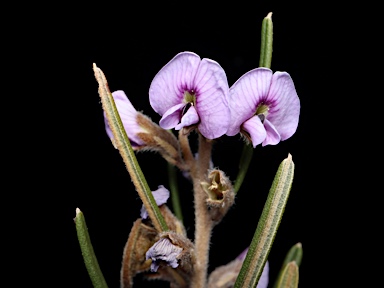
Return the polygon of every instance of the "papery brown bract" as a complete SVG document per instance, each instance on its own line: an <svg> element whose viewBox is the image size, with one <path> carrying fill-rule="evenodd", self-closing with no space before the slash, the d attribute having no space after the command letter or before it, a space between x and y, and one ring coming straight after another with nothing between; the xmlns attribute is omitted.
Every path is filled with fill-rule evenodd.
<svg viewBox="0 0 384 288"><path fill-rule="evenodd" d="M121 271L120 273L121 285L122 288L129 288L133 286L133 279L136 274L146 271L150 270L151 260L146 260L145 255L146 252L159 238L158 234L154 227L142 223L142 218L138 218L134 223L129 235L128 240L124 248Z"/></svg>

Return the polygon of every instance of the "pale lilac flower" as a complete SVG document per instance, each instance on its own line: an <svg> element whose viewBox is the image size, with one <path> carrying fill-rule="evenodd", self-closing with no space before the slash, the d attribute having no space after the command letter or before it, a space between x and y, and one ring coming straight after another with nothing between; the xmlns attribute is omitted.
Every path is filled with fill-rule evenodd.
<svg viewBox="0 0 384 288"><path fill-rule="evenodd" d="M128 137L131 143L133 149L146 144L136 135L140 132L146 132L137 122L137 114L139 113L133 106L129 100L123 90L119 90L112 93L116 107ZM105 112L104 113L104 119L106 131L110 139L114 142L114 138L111 130L107 120Z"/></svg>
<svg viewBox="0 0 384 288"><path fill-rule="evenodd" d="M170 191L163 186L164 185L159 185L157 190L153 191L152 192L152 193L157 205L159 206L166 203L170 195ZM141 218L144 219L148 218L148 214L146 209L145 209L144 205L142 205L141 210Z"/></svg>
<svg viewBox="0 0 384 288"><path fill-rule="evenodd" d="M254 148L262 142L262 146L269 145L275 145L281 141L285 140L292 136L297 129L300 111L300 101L296 92L293 81L288 73L284 72L273 72L267 68L257 68L248 72L239 78L230 89L229 96L229 105L231 113L231 121L230 126L226 134L229 136L233 136L240 132L249 139L251 140Z"/></svg>
<svg viewBox="0 0 384 288"><path fill-rule="evenodd" d="M146 253L146 259L152 259L151 267L151 271L154 272L158 271L160 261L165 261L167 265L172 266L170 267L175 268L179 266L177 257L181 254L183 249L171 243L171 241L167 238L162 238L154 244Z"/></svg>
<svg viewBox="0 0 384 288"><path fill-rule="evenodd" d="M226 75L222 67L215 61L205 58L201 59L197 54L190 52L183 52L178 54L159 71L154 78L150 86L149 93L150 104L155 111L162 116L159 124L162 128L179 130L186 127L197 125L199 132L205 137L209 139L214 139L219 137L226 133L228 128L230 119L229 114L228 100L227 100L229 89Z"/></svg>

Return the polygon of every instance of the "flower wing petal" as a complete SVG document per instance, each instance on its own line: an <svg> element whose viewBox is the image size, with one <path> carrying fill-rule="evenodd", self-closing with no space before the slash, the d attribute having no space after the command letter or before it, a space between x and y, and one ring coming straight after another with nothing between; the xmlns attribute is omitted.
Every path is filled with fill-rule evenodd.
<svg viewBox="0 0 384 288"><path fill-rule="evenodd" d="M159 123L160 126L164 129L171 129L173 128L179 123L180 119L181 110L185 105L184 103L180 103L171 107L165 112Z"/></svg>
<svg viewBox="0 0 384 288"><path fill-rule="evenodd" d="M154 78L151 83L149 91L149 96L150 104L155 111L162 116L168 109L177 104L182 103L184 94L185 91L192 88L193 79L194 79L201 60L197 54L190 52L183 52L178 54L159 71Z"/></svg>
<svg viewBox="0 0 384 288"><path fill-rule="evenodd" d="M267 68L256 68L246 73L237 80L231 87L229 93L229 105L231 113L231 122L227 134L229 136L233 136L239 133L241 125L255 114L258 103L259 104L267 97L271 82L272 76L272 71Z"/></svg>
<svg viewBox="0 0 384 288"><path fill-rule="evenodd" d="M275 72L273 76L270 90L268 96L268 100L271 104L267 118L274 126L280 134L282 141L292 136L296 130L298 125L300 110L300 102L292 79L288 73L284 72Z"/></svg>
<svg viewBox="0 0 384 288"><path fill-rule="evenodd" d="M200 122L198 129L203 136L209 139L214 139L219 137L226 133L229 125L230 117L228 102L229 87L226 75L224 69L215 61L210 59L204 58L201 62L195 78L194 85L196 88L196 109L200 118Z"/></svg>
<svg viewBox="0 0 384 288"><path fill-rule="evenodd" d="M177 130L180 130L181 128L195 124L199 122L199 117L196 110L192 105L181 119L181 123L175 126L176 131Z"/></svg>
<svg viewBox="0 0 384 288"><path fill-rule="evenodd" d="M124 127L127 134L133 146L139 146L145 144L140 138L136 136L138 132L143 132L143 130L138 124L136 118L138 113L131 103L126 95L123 90L119 90L112 93L116 107ZM114 138L111 130L107 120L105 112L103 112L106 131L110 139Z"/></svg>
<svg viewBox="0 0 384 288"><path fill-rule="evenodd" d="M267 135L266 131L263 124L258 116L255 116L244 122L243 127L244 130L250 135L252 142L253 147L255 148L256 146L264 141Z"/></svg>
<svg viewBox="0 0 384 288"><path fill-rule="evenodd" d="M273 124L266 119L264 121L264 125L266 132L266 137L262 144L262 146L271 145L275 145L279 143L281 138L279 133L275 127L274 128Z"/></svg>

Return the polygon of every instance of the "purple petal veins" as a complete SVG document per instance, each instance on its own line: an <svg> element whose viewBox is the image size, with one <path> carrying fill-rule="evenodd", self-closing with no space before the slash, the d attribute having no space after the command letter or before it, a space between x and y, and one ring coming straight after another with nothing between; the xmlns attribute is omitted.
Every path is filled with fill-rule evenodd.
<svg viewBox="0 0 384 288"><path fill-rule="evenodd" d="M151 267L151 271L154 272L158 271L160 261L165 261L167 265L171 266L173 269L179 266L177 257L179 256L183 249L171 243L171 241L167 238L162 238L154 244L146 253L146 259L152 259Z"/></svg>
<svg viewBox="0 0 384 288"><path fill-rule="evenodd" d="M155 111L162 116L159 124L162 128L167 129L176 128L176 129L197 124L199 132L208 139L212 139L217 138L225 134L228 128L230 119L229 115L228 98L229 89L226 75L222 67L216 62L207 58L201 59L197 54L190 52L183 52L178 54L157 73L152 82L149 91L150 104Z"/></svg>
<svg viewBox="0 0 384 288"><path fill-rule="evenodd" d="M152 192L152 193L157 205L159 206L166 203L170 195L170 191L163 186L164 185L159 185L157 190L153 191ZM141 210L141 218L144 219L148 218L148 214L146 209L145 209L144 205L142 205Z"/></svg>
<svg viewBox="0 0 384 288"><path fill-rule="evenodd" d="M231 122L226 135L233 136L240 132L248 134L254 147L259 144L266 145L275 145L282 141L287 139L293 135L297 129L300 111L300 101L298 97L292 80L289 74L285 72L275 72L273 75L271 70L267 68L256 68L246 73L238 79L230 89L229 96L229 105L231 112ZM256 117L260 118L262 126L259 125L259 121Z"/></svg>

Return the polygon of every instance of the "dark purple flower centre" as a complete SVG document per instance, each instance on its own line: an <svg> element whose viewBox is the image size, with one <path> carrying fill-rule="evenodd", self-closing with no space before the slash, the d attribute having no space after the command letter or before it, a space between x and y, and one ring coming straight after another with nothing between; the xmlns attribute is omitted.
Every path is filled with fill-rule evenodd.
<svg viewBox="0 0 384 288"><path fill-rule="evenodd" d="M191 90L186 90L185 89L184 96L183 102L187 104L183 107L181 114L181 116L185 115L188 110L191 106L195 106L196 104L196 94L194 89L189 89Z"/></svg>
<svg viewBox="0 0 384 288"><path fill-rule="evenodd" d="M257 106L256 110L255 115L257 115L260 119L262 123L263 123L268 114L269 108L269 106L263 101Z"/></svg>

